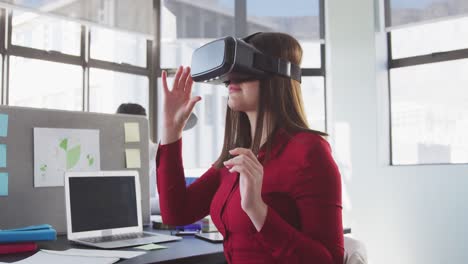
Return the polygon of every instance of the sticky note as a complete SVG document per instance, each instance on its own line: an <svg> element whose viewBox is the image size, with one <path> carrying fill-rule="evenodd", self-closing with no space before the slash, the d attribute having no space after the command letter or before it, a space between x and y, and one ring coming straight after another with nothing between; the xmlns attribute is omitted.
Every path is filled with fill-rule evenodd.
<svg viewBox="0 0 468 264"><path fill-rule="evenodd" d="M8 133L8 115L6 114L0 114L0 137L6 137Z"/></svg>
<svg viewBox="0 0 468 264"><path fill-rule="evenodd" d="M7 146L4 144L0 144L0 168L5 168L7 164Z"/></svg>
<svg viewBox="0 0 468 264"><path fill-rule="evenodd" d="M168 248L165 246L154 244L148 244L146 245L135 247L135 249L149 250L166 249Z"/></svg>
<svg viewBox="0 0 468 264"><path fill-rule="evenodd" d="M124 124L125 134L125 142L140 142L140 136L139 123L126 123Z"/></svg>
<svg viewBox="0 0 468 264"><path fill-rule="evenodd" d="M0 196L8 196L8 173L0 173Z"/></svg>
<svg viewBox="0 0 468 264"><path fill-rule="evenodd" d="M127 149L125 150L126 158L126 167L129 168L140 168L141 166L140 153L140 149Z"/></svg>

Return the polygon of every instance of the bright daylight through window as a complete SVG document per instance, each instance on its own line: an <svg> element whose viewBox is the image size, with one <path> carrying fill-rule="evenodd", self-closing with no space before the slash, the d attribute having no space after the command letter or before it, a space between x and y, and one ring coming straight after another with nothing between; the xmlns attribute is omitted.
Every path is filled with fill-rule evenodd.
<svg viewBox="0 0 468 264"><path fill-rule="evenodd" d="M397 165L426 164L443 164L468 163L468 95L468 74L468 11L468 1L462 0L444 0L412 1L386 0L386 21L389 40L389 52L391 108L391 122L392 164Z"/></svg>

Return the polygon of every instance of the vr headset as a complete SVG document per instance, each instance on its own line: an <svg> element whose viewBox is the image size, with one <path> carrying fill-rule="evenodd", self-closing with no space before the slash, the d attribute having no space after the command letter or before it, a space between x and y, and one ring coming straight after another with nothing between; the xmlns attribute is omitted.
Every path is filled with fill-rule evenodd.
<svg viewBox="0 0 468 264"><path fill-rule="evenodd" d="M249 39L261 32L259 32L242 39L236 38L230 36L215 40L204 45L194 51L192 56L191 73L192 79L196 82L204 82L214 84L228 84L231 82L242 82L261 79L267 76L274 75L285 77L301 82L301 68L287 60L280 58L267 55L258 50L252 45L248 43Z"/></svg>

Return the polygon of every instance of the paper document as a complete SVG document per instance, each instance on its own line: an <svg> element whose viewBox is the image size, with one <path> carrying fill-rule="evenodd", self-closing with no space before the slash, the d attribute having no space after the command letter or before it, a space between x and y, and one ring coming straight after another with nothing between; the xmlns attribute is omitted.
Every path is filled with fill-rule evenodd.
<svg viewBox="0 0 468 264"><path fill-rule="evenodd" d="M149 251L149 250L166 249L168 248L165 246L154 244L148 244L146 245L135 247L135 249L140 249Z"/></svg>
<svg viewBox="0 0 468 264"><path fill-rule="evenodd" d="M51 251L54 253L65 255L78 256L101 257L115 257L124 259L128 259L136 257L145 254L146 252L137 251L107 250L103 250L81 249L67 249L69 250L61 251ZM48 250L47 250L43 250L41 251L48 252Z"/></svg>
<svg viewBox="0 0 468 264"><path fill-rule="evenodd" d="M124 123L125 140L126 144L128 142L140 142L140 136L139 123Z"/></svg>
<svg viewBox="0 0 468 264"><path fill-rule="evenodd" d="M18 264L28 264L49 263L72 264L111 264L120 260L116 257L102 257L82 256L78 256L66 255L60 254L60 251L45 251L41 250L32 256L22 260L13 263Z"/></svg>
<svg viewBox="0 0 468 264"><path fill-rule="evenodd" d="M126 168L139 168L141 167L140 150L141 149L127 149L125 150L126 158Z"/></svg>
<svg viewBox="0 0 468 264"><path fill-rule="evenodd" d="M64 173L68 171L100 171L100 157L99 130L83 129L67 129L45 128L34 128L34 187L64 186Z"/></svg>

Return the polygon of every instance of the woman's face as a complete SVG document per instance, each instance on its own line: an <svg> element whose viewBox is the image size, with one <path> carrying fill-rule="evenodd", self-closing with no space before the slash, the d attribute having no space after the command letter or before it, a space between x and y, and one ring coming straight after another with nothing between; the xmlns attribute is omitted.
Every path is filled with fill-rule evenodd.
<svg viewBox="0 0 468 264"><path fill-rule="evenodd" d="M228 105L233 111L237 111L248 112L256 111L259 99L259 91L260 81L255 80L253 81L244 82L238 83L230 83L228 87L229 97L228 101Z"/></svg>

